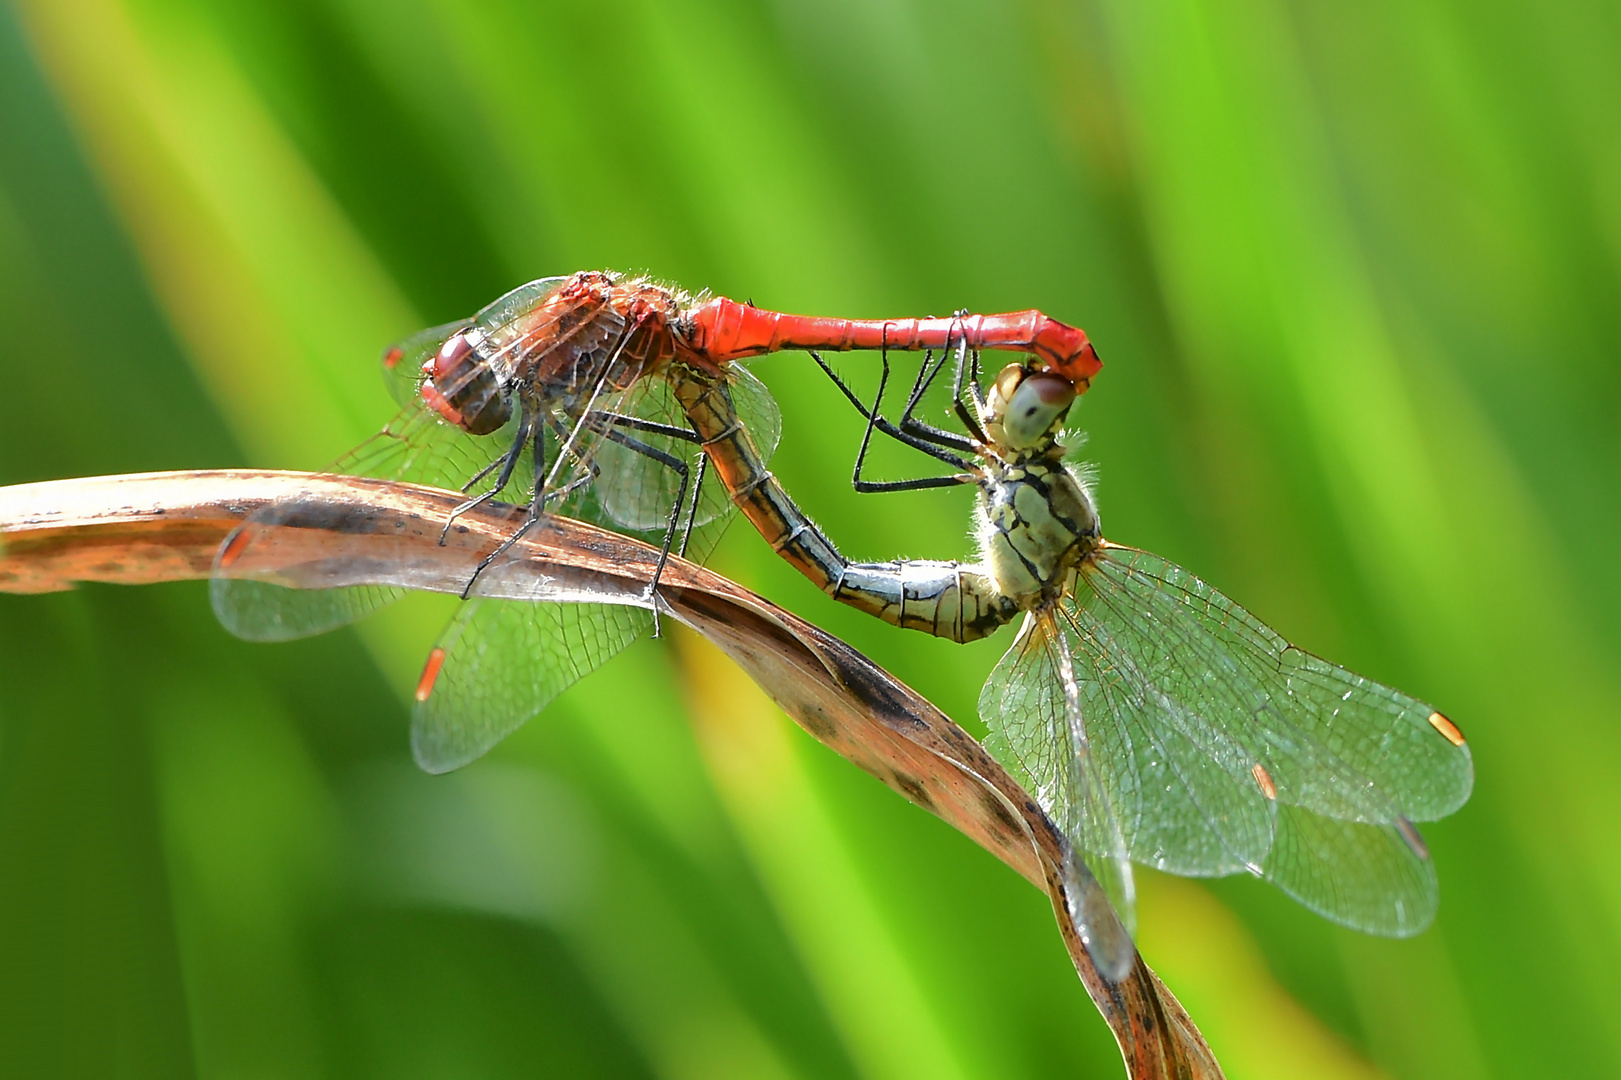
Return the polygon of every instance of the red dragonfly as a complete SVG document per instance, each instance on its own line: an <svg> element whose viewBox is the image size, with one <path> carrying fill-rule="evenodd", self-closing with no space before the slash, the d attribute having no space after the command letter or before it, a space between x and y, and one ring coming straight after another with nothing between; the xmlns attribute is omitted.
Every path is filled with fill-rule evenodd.
<svg viewBox="0 0 1621 1080"><path fill-rule="evenodd" d="M467 319L419 332L384 352L384 370L403 409L382 431L334 464L331 471L461 490L470 497L446 520L498 496L528 508L519 530L486 558L467 586L464 604L432 651L417 689L412 748L425 769L444 772L473 760L640 634L655 618L641 608L592 603L522 603L480 598L479 580L511 568L504 561L512 543L551 512L585 519L701 559L712 547L734 505L724 487L706 474L701 438L669 391L670 365L689 365L712 375L764 459L775 449L781 419L766 389L735 360L788 349L999 349L1031 352L1082 390L1102 366L1084 332L1035 312L897 320L852 320L786 315L719 297L699 298L641 277L587 271L523 284ZM284 640L326 631L360 617L400 595L392 588L289 589L240 575L256 545L274 543L275 530L298 526L302 509L296 500L272 505L250 517L221 547L211 592L215 609L227 629L252 640Z"/></svg>

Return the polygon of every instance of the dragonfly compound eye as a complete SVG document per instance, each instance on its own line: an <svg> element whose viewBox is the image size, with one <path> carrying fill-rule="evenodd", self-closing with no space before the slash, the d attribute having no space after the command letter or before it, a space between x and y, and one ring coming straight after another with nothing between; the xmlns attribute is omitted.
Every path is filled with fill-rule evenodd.
<svg viewBox="0 0 1621 1080"><path fill-rule="evenodd" d="M1023 379L1009 396L1002 423L1004 437L1010 448L1023 449L1033 446L1049 433L1053 426L1068 410L1076 396L1073 384L1060 376L1038 372Z"/></svg>
<svg viewBox="0 0 1621 1080"><path fill-rule="evenodd" d="M422 388L422 395L444 418L475 435L489 434L500 429L510 416L510 405L501 389L500 381L492 364L474 348L468 330L451 335L424 369L429 378Z"/></svg>

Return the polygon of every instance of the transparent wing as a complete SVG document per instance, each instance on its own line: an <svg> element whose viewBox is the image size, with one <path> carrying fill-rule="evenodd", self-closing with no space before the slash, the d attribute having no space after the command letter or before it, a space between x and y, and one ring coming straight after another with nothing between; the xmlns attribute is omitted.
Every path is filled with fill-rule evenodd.
<svg viewBox="0 0 1621 1080"><path fill-rule="evenodd" d="M522 348L545 336L558 319L523 320L567 279L558 277L532 281L504 295L471 318L417 332L392 346L382 356L383 375L392 395L404 406L382 431L334 462L326 471L459 490L480 479L486 491L501 477L491 469L511 450L519 435L520 419L515 415L501 430L486 436L474 436L447 422L421 398L422 366L453 333L475 323L486 331L493 358L508 372ZM298 525L306 510L296 501L269 505L248 518L221 546L210 588L212 605L223 626L238 636L257 641L287 640L322 633L356 620L399 597L400 589L354 586L329 589L291 589L263 581L222 576L260 545L272 543L275 530ZM497 496L528 503L535 482L532 453L524 450Z"/></svg>
<svg viewBox="0 0 1621 1080"><path fill-rule="evenodd" d="M295 589L249 578L224 578L216 576L210 582L211 603L221 624L231 633L246 640L258 642L287 641L328 631L359 619L398 598L402 593L397 588L376 586L348 586L325 589Z"/></svg>
<svg viewBox="0 0 1621 1080"><path fill-rule="evenodd" d="M475 598L463 605L430 656L413 715L411 744L417 761L427 772L443 773L475 760L552 701L556 696L625 647L651 624L651 613L632 607L587 603L533 603Z"/></svg>
<svg viewBox="0 0 1621 1080"><path fill-rule="evenodd" d="M1135 914L1134 883L1127 844L1092 733L1065 628L1047 614L1027 618L1013 646L1004 655L983 687L978 708L992 734L986 744L1034 795L1078 851L1095 883L1071 864L1064 866L1072 915L1098 968L1116 982L1131 968L1135 952L1130 936ZM1092 898L1099 884L1120 922Z"/></svg>
<svg viewBox="0 0 1621 1080"><path fill-rule="evenodd" d="M614 440L600 440L595 461L602 475L598 482L602 512L599 523L623 530L662 533L671 517L671 510L681 486L681 473L653 457ZM730 364L724 390L764 460L769 461L780 437L780 412L766 387L740 364ZM685 493L693 528L687 555L701 561L713 547L735 507L723 486L708 470L695 498L690 488ZM607 410L641 421L690 432L691 425L664 379L647 378L610 404ZM695 463L700 451L699 443L621 426L622 434L689 465L689 476L696 477Z"/></svg>
<svg viewBox="0 0 1621 1080"><path fill-rule="evenodd" d="M476 759L575 682L626 646L652 623L650 613L639 608L597 603L530 603L476 598L462 609L429 660L441 665L415 710L412 742L419 763L428 771L444 772ZM680 486L680 474L666 462L604 437L579 443L578 475L591 478L548 509L662 542ZM764 455L774 450L781 425L775 404L756 378L739 369L727 388ZM685 429L687 425L661 380L650 378L600 406L607 413ZM698 491L697 519L687 555L700 558L711 548L734 504L711 475ZM487 566L473 590L510 590L513 583L527 581L522 547L516 547ZM643 444L686 464L694 480L700 451L694 442L618 425ZM554 596L546 582L536 582L536 596Z"/></svg>
<svg viewBox="0 0 1621 1080"><path fill-rule="evenodd" d="M564 275L534 280L515 288L479 310L468 322L486 332L485 354L498 368L504 378L512 374L519 359L529 357L529 350L539 341L549 338L563 311L533 319L527 317L553 295L569 278ZM577 307L568 312L583 323L592 321L596 309Z"/></svg>
<svg viewBox="0 0 1621 1080"><path fill-rule="evenodd" d="M1348 926L1389 935L1416 932L1432 917L1435 901L1434 872L1411 821L1443 817L1467 800L1473 777L1470 755L1452 725L1423 703L1295 648L1208 584L1155 555L1110 545L1085 567L1057 614L1073 635L1080 702L1132 859L1176 873L1209 876L1246 869L1275 882L1310 908ZM1040 732L1029 722L1005 730L1010 748L1031 757Z"/></svg>
<svg viewBox="0 0 1621 1080"><path fill-rule="evenodd" d="M424 376L422 368L454 333L475 325L486 332L486 351L505 376L511 373L525 346L544 336L556 322L556 318L529 320L525 318L555 293L569 278L558 276L531 281L510 291L478 311L474 316L419 331L395 343L384 351L381 361L385 381L393 398L402 407L417 401Z"/></svg>
<svg viewBox="0 0 1621 1080"><path fill-rule="evenodd" d="M384 351L381 361L385 383L397 404L404 407L416 400L424 377L423 365L436 354L450 336L472 324L472 320L464 319L420 331L392 345Z"/></svg>
<svg viewBox="0 0 1621 1080"><path fill-rule="evenodd" d="M235 635L254 641L288 640L325 632L363 617L400 596L400 589L354 586L330 589L293 589L250 578L226 576L234 563L245 563L259 545L273 543L276 530L304 525L308 510L298 499L273 503L254 513L224 541L215 560L215 576L210 583L211 602L221 623ZM442 488L458 489L499 459L511 445L517 430L516 419L501 431L487 436L473 436L445 422L419 399L401 411L383 430L332 464L329 472L417 483ZM508 489L531 482L521 462ZM309 527L326 527L326 521L309 521Z"/></svg>
<svg viewBox="0 0 1621 1080"><path fill-rule="evenodd" d="M1386 936L1407 937L1424 930L1433 920L1439 900L1436 871L1415 828L1408 824L1378 825L1332 819L1301 808L1280 805L1275 843L1263 867L1263 876L1309 909L1353 928Z"/></svg>

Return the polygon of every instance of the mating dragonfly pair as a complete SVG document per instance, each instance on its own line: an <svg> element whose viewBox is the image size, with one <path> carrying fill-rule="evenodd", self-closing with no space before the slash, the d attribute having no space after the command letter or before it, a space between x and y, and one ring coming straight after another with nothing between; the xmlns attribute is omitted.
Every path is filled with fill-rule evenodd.
<svg viewBox="0 0 1621 1080"><path fill-rule="evenodd" d="M620 605L480 599L480 581L499 578L519 536L557 512L658 541L662 552L704 557L736 505L775 550L835 598L899 626L961 641L978 639L1023 616L1016 640L987 680L979 702L991 748L1070 839L1072 877L1085 861L1130 929L1133 901L1131 862L1198 877L1251 871L1337 923L1399 937L1426 927L1438 903L1434 867L1413 823L1448 815L1469 797L1472 759L1458 728L1430 706L1295 648L1208 584L1157 556L1103 540L1093 500L1059 442L1070 407L1102 366L1083 332L1038 313L861 322L782 315L721 298L697 299L642 279L584 271L516 288L469 319L424 331L387 351L383 365L403 411L379 434L336 463L334 471L475 492L445 523L499 495L529 508L514 535L488 556L468 583L465 603L431 653L417 690L411 743L420 764L438 773L472 761L646 629L657 613ZM766 467L781 428L770 393L736 360L788 349L806 349L868 422L854 481L862 492L977 483L980 564L907 560L852 564L795 505ZM224 625L250 640L278 640L324 631L357 618L398 595L382 587L293 590L228 574L254 545L269 542L286 511L274 504L251 517L221 548L211 597ZM860 479L861 463L876 432L952 465L953 475L881 484ZM1106 911L1072 911L1100 971L1119 979L1135 956L1129 937ZM833 374L817 350L878 349L884 377L870 407ZM882 415L891 350L925 353L898 419ZM945 378L961 433L919 419L927 390ZM980 349L1027 352L982 386Z"/></svg>

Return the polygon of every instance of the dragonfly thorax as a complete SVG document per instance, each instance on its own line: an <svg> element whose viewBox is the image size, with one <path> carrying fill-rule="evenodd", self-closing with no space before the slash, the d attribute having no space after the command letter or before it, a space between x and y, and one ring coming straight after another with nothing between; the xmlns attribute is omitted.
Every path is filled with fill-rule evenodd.
<svg viewBox="0 0 1621 1080"><path fill-rule="evenodd" d="M477 436L498 431L510 420L516 397L527 426L544 413L573 419L594 407L596 401L623 391L663 367L675 355L688 296L645 278L626 278L599 271L584 271L565 278L541 279L516 288L455 329L422 367L421 397L444 419Z"/></svg>
<svg viewBox="0 0 1621 1080"><path fill-rule="evenodd" d="M1061 595L1075 569L1096 548L1100 537L1099 519L1089 493L1058 456L1043 454L1006 461L988 455L979 480L981 491L977 530L983 558L1000 590L1028 611Z"/></svg>

